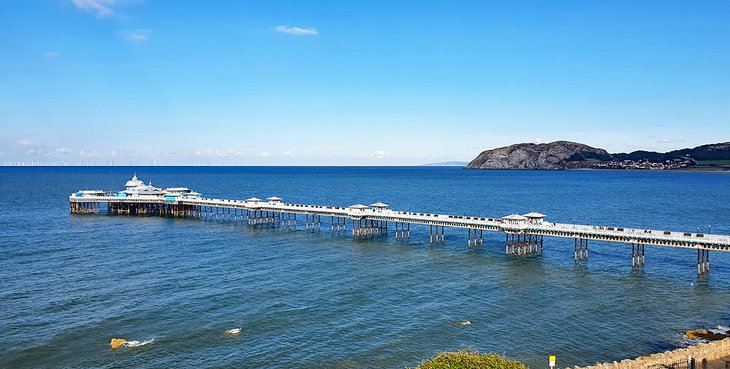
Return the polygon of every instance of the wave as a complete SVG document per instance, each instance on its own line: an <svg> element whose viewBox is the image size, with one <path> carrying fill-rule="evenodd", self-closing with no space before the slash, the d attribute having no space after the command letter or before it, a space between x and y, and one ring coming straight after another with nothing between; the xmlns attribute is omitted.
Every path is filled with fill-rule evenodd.
<svg viewBox="0 0 730 369"><path fill-rule="evenodd" d="M719 325L714 328L708 330L713 333L720 334L729 334L730 332L730 328L729 326L725 326Z"/></svg>
<svg viewBox="0 0 730 369"><path fill-rule="evenodd" d="M144 346L153 342L154 342L154 338L152 339L141 341L129 341L125 342L124 346L127 347L137 347Z"/></svg>

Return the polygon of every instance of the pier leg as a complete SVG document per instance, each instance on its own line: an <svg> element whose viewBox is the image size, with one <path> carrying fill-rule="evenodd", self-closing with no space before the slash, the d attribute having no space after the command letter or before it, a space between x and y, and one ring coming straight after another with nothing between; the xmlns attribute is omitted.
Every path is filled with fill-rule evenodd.
<svg viewBox="0 0 730 369"><path fill-rule="evenodd" d="M537 240L537 236L530 234L530 240L528 241L530 244L530 251L529 249L530 254L534 254L537 253L537 246L535 242Z"/></svg>
<svg viewBox="0 0 730 369"><path fill-rule="evenodd" d="M522 236L521 244L522 246L522 255L528 255L528 234L523 233Z"/></svg>
<svg viewBox="0 0 730 369"><path fill-rule="evenodd" d="M632 266L632 270L636 265L636 256L635 245L632 241L632 260L631 262ZM699 264L699 252L698 254L698 266ZM699 270L698 268L698 272L699 274Z"/></svg>
<svg viewBox="0 0 730 369"><path fill-rule="evenodd" d="M645 263L645 259L644 252L645 246L644 244L634 243L632 241L632 268L639 267L643 267Z"/></svg>
<svg viewBox="0 0 730 369"><path fill-rule="evenodd" d="M698 275L702 275L709 272L710 268L709 261L709 250L705 249L698 249Z"/></svg>
<svg viewBox="0 0 730 369"><path fill-rule="evenodd" d="M581 261L587 260L587 245L588 239L585 240L581 238L574 238L574 260L578 262L583 262Z"/></svg>
<svg viewBox="0 0 730 369"><path fill-rule="evenodd" d="M644 257L644 246L645 246L642 242L641 247L641 266L643 267L646 262L645 263L646 259Z"/></svg>
<svg viewBox="0 0 730 369"><path fill-rule="evenodd" d="M582 262L585 258L585 240L581 238L579 240L579 261L581 261Z"/></svg>
<svg viewBox="0 0 730 369"><path fill-rule="evenodd" d="M702 264L701 257L702 251L701 249L697 249L697 274L700 275L702 274Z"/></svg>

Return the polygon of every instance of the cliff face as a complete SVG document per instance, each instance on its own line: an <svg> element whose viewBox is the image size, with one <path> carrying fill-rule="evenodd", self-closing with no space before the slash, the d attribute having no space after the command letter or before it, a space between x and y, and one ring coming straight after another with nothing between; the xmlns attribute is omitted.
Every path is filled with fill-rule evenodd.
<svg viewBox="0 0 730 369"><path fill-rule="evenodd" d="M578 143L566 141L557 141L549 143L539 144L525 143L484 151L468 164L465 168L476 169L566 169L589 168L599 162L611 160L611 155L605 150Z"/></svg>

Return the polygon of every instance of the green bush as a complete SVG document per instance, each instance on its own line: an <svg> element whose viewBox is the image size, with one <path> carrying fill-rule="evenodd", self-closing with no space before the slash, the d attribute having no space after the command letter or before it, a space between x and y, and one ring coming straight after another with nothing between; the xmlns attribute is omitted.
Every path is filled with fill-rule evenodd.
<svg viewBox="0 0 730 369"><path fill-rule="evenodd" d="M528 369L525 365L517 361L509 360L502 356L494 354L482 354L475 351L467 350L463 349L457 352L451 352L441 353L432 358L426 360L415 369Z"/></svg>

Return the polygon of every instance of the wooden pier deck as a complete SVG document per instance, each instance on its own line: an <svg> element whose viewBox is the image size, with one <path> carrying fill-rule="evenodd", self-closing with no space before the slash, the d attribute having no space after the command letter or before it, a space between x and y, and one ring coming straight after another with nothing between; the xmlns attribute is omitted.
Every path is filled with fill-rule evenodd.
<svg viewBox="0 0 730 369"><path fill-rule="evenodd" d="M252 225L265 225L285 227L296 227L298 221L303 221L306 229L322 229L323 221L334 232L344 232L349 230L353 237L367 237L392 234L398 239L410 238L410 225L429 226L429 243L445 242L445 228L467 230L467 246L483 246L483 231L502 232L505 236L505 254L510 255L521 255L540 254L543 250L543 240L544 236L573 239L575 262L582 262L588 259L589 241L599 241L632 244L631 258L633 267L642 267L645 263L645 245L691 249L697 250L697 273L702 274L709 272L709 251L730 251L730 236L722 235L602 226L568 224L545 221L545 215L537 213L518 215L514 214L498 218L425 213L393 210L387 204L377 203L370 205L334 206L284 203L279 197L271 197L265 200L253 198L244 200L203 198L182 193L164 196L119 196L119 193L104 193L100 191L80 191L69 196L71 213L94 213L105 212L113 214L152 215L200 218L240 222Z"/></svg>

